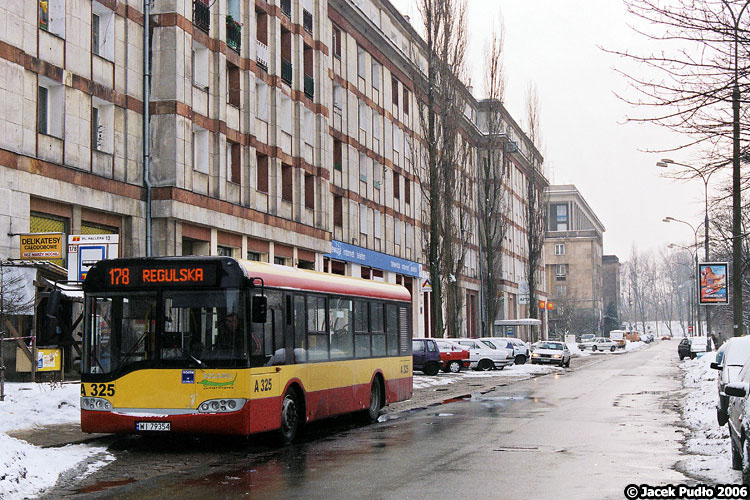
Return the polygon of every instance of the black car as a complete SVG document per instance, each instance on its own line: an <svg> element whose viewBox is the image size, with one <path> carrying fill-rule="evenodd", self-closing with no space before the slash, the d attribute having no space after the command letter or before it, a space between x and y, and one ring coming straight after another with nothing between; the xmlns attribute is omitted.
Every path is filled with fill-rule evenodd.
<svg viewBox="0 0 750 500"><path fill-rule="evenodd" d="M434 340L430 339L413 339L412 343L413 361L413 370L418 370L423 372L424 374L432 376L437 375L442 365L439 348Z"/></svg>
<svg viewBox="0 0 750 500"><path fill-rule="evenodd" d="M687 357L690 358L695 357L691 351L691 343L690 338L686 337L679 342L678 347L678 355L681 361L682 360Z"/></svg>

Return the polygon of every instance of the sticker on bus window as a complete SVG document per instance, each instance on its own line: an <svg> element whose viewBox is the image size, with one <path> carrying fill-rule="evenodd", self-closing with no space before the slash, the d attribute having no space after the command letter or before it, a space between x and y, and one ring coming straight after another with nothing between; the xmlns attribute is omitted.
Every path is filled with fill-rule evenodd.
<svg viewBox="0 0 750 500"><path fill-rule="evenodd" d="M182 373L182 383L185 384L193 384L195 381L195 374L194 370L183 370Z"/></svg>

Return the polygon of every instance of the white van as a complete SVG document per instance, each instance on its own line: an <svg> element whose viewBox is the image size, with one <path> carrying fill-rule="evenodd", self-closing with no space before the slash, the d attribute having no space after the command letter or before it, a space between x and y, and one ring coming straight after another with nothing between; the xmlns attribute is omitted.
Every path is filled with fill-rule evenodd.
<svg viewBox="0 0 750 500"><path fill-rule="evenodd" d="M495 368L502 370L506 366L514 364L514 358L508 355L508 351L504 348L493 348L486 344L476 339L470 339L460 338L454 340L458 344L469 348L471 368L486 371Z"/></svg>
<svg viewBox="0 0 750 500"><path fill-rule="evenodd" d="M476 340L488 340L500 346L504 347L513 351L512 355L514 359L515 364L520 365L525 364L529 357L528 347L522 340L514 337L483 337Z"/></svg>
<svg viewBox="0 0 750 500"><path fill-rule="evenodd" d="M624 348L626 344L626 332L622 330L612 330L609 334L610 340L614 343L616 347L620 348Z"/></svg>

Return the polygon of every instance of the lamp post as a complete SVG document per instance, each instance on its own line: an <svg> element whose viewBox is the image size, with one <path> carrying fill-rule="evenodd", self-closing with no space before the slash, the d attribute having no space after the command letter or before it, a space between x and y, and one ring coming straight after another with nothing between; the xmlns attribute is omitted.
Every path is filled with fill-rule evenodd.
<svg viewBox="0 0 750 500"><path fill-rule="evenodd" d="M695 276L697 281L698 271L698 256L697 251L698 247L697 238L697 229L691 224L685 221L671 217L665 217L662 221L666 223L674 222L678 222L684 224L688 226L693 230L694 236L694 250L693 252L695 264ZM702 328L700 311L700 307L698 305L696 308L697 314L698 328L697 328L699 336L702 336ZM667 245L671 248L675 247L679 247L688 250L686 247L682 247L674 244ZM697 293L695 298L697 299Z"/></svg>
<svg viewBox="0 0 750 500"><path fill-rule="evenodd" d="M732 198L733 202L732 217L732 261L733 335L740 336L744 334L742 291L742 269L743 265L741 223L742 212L741 207L740 128L740 90L738 82L739 76L738 56L739 36L739 21L750 3L750 0L745 1L742 6L736 14L728 0L720 0L730 15L733 26L733 43L734 47L733 64L732 101L733 120L732 147Z"/></svg>
<svg viewBox="0 0 750 500"><path fill-rule="evenodd" d="M700 335L700 316L699 309L696 304L689 300L688 305L688 315L691 320L687 323L691 323L693 318L691 311L694 311L697 317L698 329ZM668 244L668 248L679 248L693 254L695 265L697 266L698 261L697 254L697 248L695 251L691 251L688 247L686 247L672 243ZM689 281L695 286L697 286L697 282L694 280ZM696 297L699 290L695 289L695 295ZM684 265L683 262L679 264Z"/></svg>
<svg viewBox="0 0 750 500"><path fill-rule="evenodd" d="M708 185L710 177L717 170L711 170L706 174L698 168L694 167L690 165L674 161L670 159L662 159L661 161L656 163L657 167L666 168L670 165L677 165L694 171L702 180L704 184L704 262L710 262L709 245L709 227L708 204ZM711 318L708 306L705 306L705 314L708 334L711 334Z"/></svg>

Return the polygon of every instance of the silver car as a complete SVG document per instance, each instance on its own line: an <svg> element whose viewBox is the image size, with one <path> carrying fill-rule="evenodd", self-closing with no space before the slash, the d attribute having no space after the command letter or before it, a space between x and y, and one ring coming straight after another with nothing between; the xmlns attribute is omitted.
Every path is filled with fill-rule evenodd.
<svg viewBox="0 0 750 500"><path fill-rule="evenodd" d="M571 353L566 344L562 342L550 341L543 341L538 343L531 356L531 364L556 364L561 367L569 367L570 365Z"/></svg>
<svg viewBox="0 0 750 500"><path fill-rule="evenodd" d="M711 364L711 368L721 371L717 380L719 398L717 404L717 419L720 426L726 425L728 418L728 410L729 398L724 391L726 385L737 380L740 372L750 358L750 337L733 337L723 344L717 353L716 361Z"/></svg>

